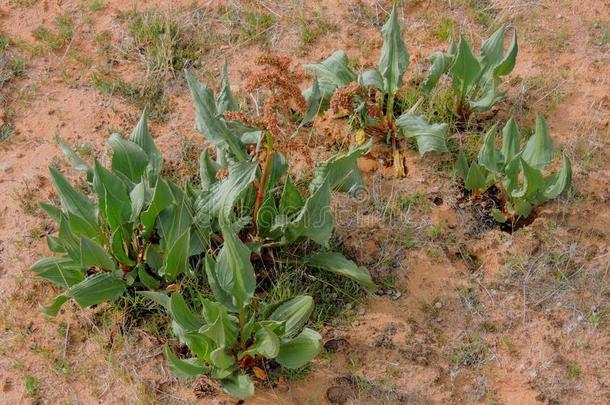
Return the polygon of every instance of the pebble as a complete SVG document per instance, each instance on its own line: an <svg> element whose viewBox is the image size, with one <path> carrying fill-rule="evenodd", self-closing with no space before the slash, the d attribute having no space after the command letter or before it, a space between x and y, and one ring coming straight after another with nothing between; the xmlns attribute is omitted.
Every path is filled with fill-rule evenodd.
<svg viewBox="0 0 610 405"><path fill-rule="evenodd" d="M436 309L440 309L442 308L442 304L440 301L435 303L435 307Z"/></svg>
<svg viewBox="0 0 610 405"><path fill-rule="evenodd" d="M358 312L357 310L358 315L363 315L365 314L365 310L364 307L362 307L358 308Z"/></svg>

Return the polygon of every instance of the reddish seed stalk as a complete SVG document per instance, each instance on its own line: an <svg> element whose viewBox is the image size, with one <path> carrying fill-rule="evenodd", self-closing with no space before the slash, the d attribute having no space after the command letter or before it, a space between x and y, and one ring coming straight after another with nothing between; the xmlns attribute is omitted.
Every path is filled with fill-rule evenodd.
<svg viewBox="0 0 610 405"><path fill-rule="evenodd" d="M266 152L265 162L264 163L262 175L257 188L257 192L255 204L253 214L253 221L254 227L256 230L256 222L257 214L262 204L268 184L269 176L270 175L273 158L275 152L272 150Z"/></svg>

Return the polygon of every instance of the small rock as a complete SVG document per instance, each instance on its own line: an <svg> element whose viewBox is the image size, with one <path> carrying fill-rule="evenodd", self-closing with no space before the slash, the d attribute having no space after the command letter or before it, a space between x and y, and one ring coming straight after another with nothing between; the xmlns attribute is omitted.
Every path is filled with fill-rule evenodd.
<svg viewBox="0 0 610 405"><path fill-rule="evenodd" d="M5 164L0 165L0 171L5 172L3 173L9 174L13 172L13 166L7 163L3 163Z"/></svg>
<svg viewBox="0 0 610 405"><path fill-rule="evenodd" d="M336 386L332 386L328 389L326 393L326 397L330 403L335 404L344 404L351 400L356 398L357 396L356 388L350 385L338 385Z"/></svg>
<svg viewBox="0 0 610 405"><path fill-rule="evenodd" d="M442 304L439 300L439 302L436 302L434 306L435 306L436 309L440 309L442 308Z"/></svg>
<svg viewBox="0 0 610 405"><path fill-rule="evenodd" d="M7 392L11 390L13 385L12 382L13 381L9 378L6 378L3 383L2 388L3 392Z"/></svg>
<svg viewBox="0 0 610 405"><path fill-rule="evenodd" d="M335 339L331 339L327 341L324 345L324 348L328 351L332 353L339 352L341 352L345 350L349 347L349 342L344 338L337 338Z"/></svg>
<svg viewBox="0 0 610 405"><path fill-rule="evenodd" d="M364 307L359 307L357 311L358 315L364 315L365 313L365 311Z"/></svg>

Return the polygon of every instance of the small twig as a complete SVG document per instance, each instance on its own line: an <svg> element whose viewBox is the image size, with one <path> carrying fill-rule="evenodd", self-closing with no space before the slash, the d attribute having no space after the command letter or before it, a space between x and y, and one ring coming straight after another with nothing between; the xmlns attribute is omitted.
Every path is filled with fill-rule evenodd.
<svg viewBox="0 0 610 405"><path fill-rule="evenodd" d="M65 361L66 356L67 346L69 337L70 323L68 323L66 329L64 339L63 349L62 352L62 357Z"/></svg>

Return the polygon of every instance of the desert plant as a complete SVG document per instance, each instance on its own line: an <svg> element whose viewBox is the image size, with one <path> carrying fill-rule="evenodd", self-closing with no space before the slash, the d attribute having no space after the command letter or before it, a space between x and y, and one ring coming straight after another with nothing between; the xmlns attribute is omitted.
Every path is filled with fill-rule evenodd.
<svg viewBox="0 0 610 405"><path fill-rule="evenodd" d="M222 223L221 227L224 243L217 256L207 255L205 262L206 273L215 301L199 297L203 317L191 310L180 293L173 293L171 297L161 293L149 292L142 293L166 308L171 315L173 330L179 340L189 348L194 357L187 359L180 359L167 347L166 356L173 371L179 378L190 378L205 373L220 381L223 388L228 394L241 398L252 396L255 388L249 375L253 374L260 380L267 380L264 361L273 360L283 367L291 369L304 366L319 353L321 336L317 332L304 327L313 309L313 299L308 296L299 296L269 305L260 302L255 298L256 276L250 258L250 248L240 240L230 225Z"/></svg>
<svg viewBox="0 0 610 405"><path fill-rule="evenodd" d="M382 28L383 44L378 67L365 70L358 74L351 68L346 53L342 51L336 51L328 58L317 64L309 64L304 67L314 72L317 78L313 86L304 92L311 108L315 105L315 110L320 111L330 107L335 114L346 114L350 116L350 121L357 130L356 135L356 143L365 143L365 132L392 144L394 161L397 174L404 175L404 163L400 157L397 143L398 127L405 137L416 139L420 154L433 151L440 152L447 152L445 141L447 124L429 124L424 117L414 114L419 103L415 104L412 109L396 118L396 97L403 84L403 77L409 63L409 54L402 39L396 8L394 7L387 21ZM311 120L314 116L308 115L306 119Z"/></svg>
<svg viewBox="0 0 610 405"><path fill-rule="evenodd" d="M220 381L224 390L231 395L242 398L253 395L254 387L250 374L266 379L263 361L271 359L286 369L303 367L319 352L321 336L316 332L304 327L313 309L313 299L307 295L264 306L255 292L258 278L252 260L281 260L280 248L305 238L326 246L331 236L334 220L330 208L330 189L353 191L363 183L355 161L368 145L344 155L337 156L318 166L310 185L310 195L305 198L287 175L288 164L282 153L274 148L274 135L278 135L277 118L267 106L264 118L253 118L237 111L238 106L231 93L225 63L219 96L215 97L213 91L187 72L187 80L196 106L196 127L216 148L216 158L212 159L206 148L201 156L201 189L195 191L195 222L211 240L210 249L205 251L204 268L214 300L197 297L204 316L194 313L180 293L173 293L171 297L161 292L147 291L140 292L165 307L172 317L172 329L180 341L188 347L194 357L180 360L168 347L166 355L170 365L178 377L189 378L205 373ZM373 285L369 273L337 252L317 252L302 258L301 263L349 277L365 286ZM262 141L265 145L264 153L259 153ZM267 251L276 249L273 255Z"/></svg>
<svg viewBox="0 0 610 405"><path fill-rule="evenodd" d="M544 176L542 172L554 159L555 155L554 145L544 118L541 114L536 115L536 130L521 150L519 129L512 117L502 130L502 146L499 150L495 144L497 124L488 131L478 156L478 161L469 165L464 154L460 152L457 165L458 174L464 179L465 189L472 191L473 199L494 184L501 190L501 209L494 209L492 213L496 221L503 223L509 220L528 217L535 206L556 198L571 186L571 165L565 154L562 159L562 167L560 171Z"/></svg>
<svg viewBox="0 0 610 405"><path fill-rule="evenodd" d="M455 97L455 113L461 120L466 120L473 111L482 112L490 110L493 105L503 97L502 93L498 91L502 76L510 74L515 66L518 50L517 35L515 30L507 53L505 53L503 44L507 29L504 25L483 42L478 59L474 57L471 47L462 35L458 47L452 42L446 52L437 51L430 56L431 64L428 76L423 85L424 92L429 95L444 73L450 74L452 81L452 87Z"/></svg>
<svg viewBox="0 0 610 405"><path fill-rule="evenodd" d="M254 254L266 259L265 251L291 244L300 240L311 240L324 247L328 247L334 226L334 218L330 207L331 191L340 191L356 193L362 188L362 178L356 163L358 157L366 151L369 145L362 145L348 152L334 156L317 166L308 188L309 194L304 196L288 174L288 161L277 148L273 128L278 119L252 119L236 112L237 104L232 96L225 69L219 96L215 97L212 89L196 80L191 74L187 72L187 79L196 106L196 127L216 148L216 159L212 158L206 149L201 156L201 181L202 187L195 204L195 219L199 227L219 237L220 221L230 222L249 243ZM338 252L322 252L303 258L304 264L344 275L366 286L372 286L372 281L367 270L350 261ZM240 118L243 122L226 119L225 117ZM258 129L248 125L259 125ZM273 127L266 127L270 121Z"/></svg>
<svg viewBox="0 0 610 405"><path fill-rule="evenodd" d="M59 145L75 168L86 173L90 185L97 198L97 202L74 188L58 170L51 168L51 178L60 201L59 207L41 202L41 206L58 225L58 235L46 237L50 251L61 255L41 259L32 266L32 270L39 276L67 290L43 310L50 315L55 315L66 300L74 299L82 308L119 298L129 287L155 289L173 282L180 275L191 271L189 258L201 253L207 245L205 234L196 226L193 216L193 199L187 190L182 190L160 176L163 161L147 128L146 111L128 140L117 134L110 135L109 142L114 151L110 170L104 167L96 160L92 168L58 137Z"/></svg>

